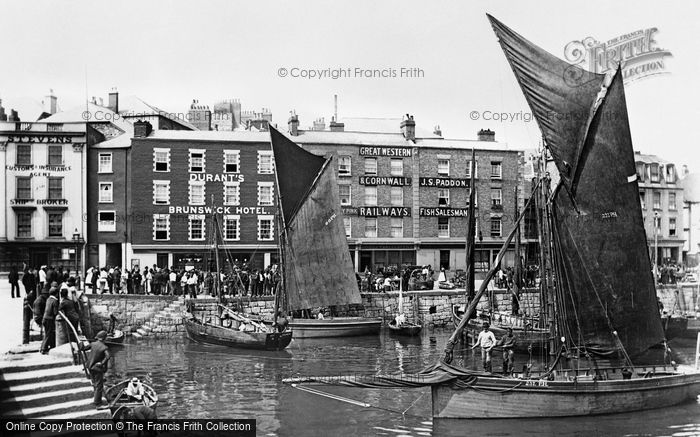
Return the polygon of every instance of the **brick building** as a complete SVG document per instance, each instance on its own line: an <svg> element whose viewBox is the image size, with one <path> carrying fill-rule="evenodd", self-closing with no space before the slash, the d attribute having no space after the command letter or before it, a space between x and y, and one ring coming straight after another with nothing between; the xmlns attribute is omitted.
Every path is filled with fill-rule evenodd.
<svg viewBox="0 0 700 437"><path fill-rule="evenodd" d="M86 224L82 218L86 203L86 189L84 177L86 132L84 123L59 123L9 121L0 123L0 163L4 188L0 190L0 203L3 207L0 217L0 271L7 272L12 264L21 269L23 262L31 266L52 265L74 270L82 261L81 257L86 233Z"/></svg>
<svg viewBox="0 0 700 437"><path fill-rule="evenodd" d="M658 264L666 263L671 261L680 263L682 259L684 240L683 209L684 205L683 188L679 181L675 165L656 156L635 152L635 159L639 181L640 197L645 228L652 262L656 260ZM656 257L654 253L654 247L657 247Z"/></svg>
<svg viewBox="0 0 700 437"><path fill-rule="evenodd" d="M131 264L185 267L189 265L201 267L214 265L213 239L218 237L221 259L248 261L259 268L277 259L277 232L274 170L268 133L244 131L141 131L137 123L131 150L130 220ZM213 211L217 212L218 233L214 231Z"/></svg>

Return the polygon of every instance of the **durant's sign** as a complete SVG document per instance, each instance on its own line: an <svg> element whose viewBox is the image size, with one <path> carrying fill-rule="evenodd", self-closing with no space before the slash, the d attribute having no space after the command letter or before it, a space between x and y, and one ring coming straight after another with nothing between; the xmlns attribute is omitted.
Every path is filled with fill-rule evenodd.
<svg viewBox="0 0 700 437"><path fill-rule="evenodd" d="M382 147L361 147L359 152L361 156L377 156L400 157L412 157L412 148L404 148Z"/></svg>
<svg viewBox="0 0 700 437"><path fill-rule="evenodd" d="M424 187L456 188L469 188L470 184L470 179L436 178L419 178L419 186Z"/></svg>
<svg viewBox="0 0 700 437"><path fill-rule="evenodd" d="M411 185L413 179L405 177L388 177L366 176L359 176L359 183L362 185L381 185L402 186L406 186Z"/></svg>

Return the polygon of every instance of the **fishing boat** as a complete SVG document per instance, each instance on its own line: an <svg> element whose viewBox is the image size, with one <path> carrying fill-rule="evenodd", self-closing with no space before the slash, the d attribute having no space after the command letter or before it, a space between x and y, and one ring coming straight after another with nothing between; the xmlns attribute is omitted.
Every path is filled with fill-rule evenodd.
<svg viewBox="0 0 700 437"><path fill-rule="evenodd" d="M275 322L271 325L266 325L230 308L222 303L221 297L223 293L219 287L220 283L216 280L215 285L217 289L215 294L219 297L216 316L207 311L199 311L195 302L191 302L186 313L183 317L183 322L187 335L191 340L199 342L238 348L275 351L283 350L291 343L293 332L288 328L279 333ZM216 213L213 217L213 248L215 255L216 272L220 272L219 255L219 237L222 233Z"/></svg>
<svg viewBox="0 0 700 437"><path fill-rule="evenodd" d="M422 325L415 323L409 322L405 322L398 325L394 319L387 326L392 334L407 336L417 336L422 329Z"/></svg>
<svg viewBox="0 0 700 437"><path fill-rule="evenodd" d="M282 276L281 307L289 314L293 311L310 310L320 307L347 306L362 303L345 233L333 162L334 157L325 158L306 151L290 140L274 128L270 127L271 142L275 165L278 190L277 194L281 220L280 251L282 258ZM290 318L289 325L293 330L295 338L339 337L377 334L381 326L381 319L358 317L327 317L322 319L298 318Z"/></svg>
<svg viewBox="0 0 700 437"><path fill-rule="evenodd" d="M549 342L550 334L549 330L532 327L536 324L522 316L515 316L507 314L496 314L492 316L483 312L477 312L477 317L469 320L465 328L466 335L474 342L482 330L483 322L489 322L491 332L493 332L496 338L501 338L507 334L508 328L512 329L516 340L515 345L513 349L518 352L529 352L533 350L542 350L547 349ZM452 320L456 329L459 326L464 315L464 307L455 304L452 308Z"/></svg>
<svg viewBox="0 0 700 437"><path fill-rule="evenodd" d="M431 386L433 418L489 419L582 416L628 412L667 407L696 399L700 392L700 372L697 359L694 367L677 365L668 357L645 235L621 70L608 75L591 73L557 59L490 16L488 17L543 134L544 146L538 165L536 185L525 209L534 201L538 212L541 263L545 263L541 286L550 311L542 315L550 321L551 341L549 358L538 367L503 376L453 365L454 349L499 265L524 215L520 215L497 255L495 261L447 343L443 360L417 374L407 375L289 378L285 383L315 383L379 388ZM551 176L560 176L550 191ZM546 167L550 158L557 169ZM664 356L653 356L657 350Z"/></svg>
<svg viewBox="0 0 700 437"><path fill-rule="evenodd" d="M105 339L105 343L111 346L122 346L124 342L125 336L123 331L116 329L108 333Z"/></svg>
<svg viewBox="0 0 700 437"><path fill-rule="evenodd" d="M109 407L114 417L126 410L140 406L145 406L155 410L158 403L158 397L156 392L151 386L141 382L144 392L143 396L139 401L126 394L127 387L131 379L127 379L112 386L105 391L105 397L108 401Z"/></svg>

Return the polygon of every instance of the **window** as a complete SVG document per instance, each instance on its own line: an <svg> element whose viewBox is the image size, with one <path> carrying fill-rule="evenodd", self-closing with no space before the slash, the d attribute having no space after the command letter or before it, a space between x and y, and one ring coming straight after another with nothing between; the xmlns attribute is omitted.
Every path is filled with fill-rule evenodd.
<svg viewBox="0 0 700 437"><path fill-rule="evenodd" d="M376 175L377 173L377 159L373 157L368 157L364 158L364 171L366 175Z"/></svg>
<svg viewBox="0 0 700 437"><path fill-rule="evenodd" d="M394 206L403 206L404 202L403 196L404 192L403 187L398 186L392 186L390 191L391 205Z"/></svg>
<svg viewBox="0 0 700 437"><path fill-rule="evenodd" d="M351 156L342 155L338 157L338 172L339 176L351 176Z"/></svg>
<svg viewBox="0 0 700 437"><path fill-rule="evenodd" d="M258 174L273 174L273 158L272 151L258 151Z"/></svg>
<svg viewBox="0 0 700 437"><path fill-rule="evenodd" d="M366 217L365 220L365 237L372 238L376 238L377 236L377 218L370 217Z"/></svg>
<svg viewBox="0 0 700 437"><path fill-rule="evenodd" d="M154 160L154 166L153 168L155 172L169 172L170 156L170 149L166 148L154 148L154 154L153 152Z"/></svg>
<svg viewBox="0 0 700 437"><path fill-rule="evenodd" d="M113 182L99 182L99 196L98 203L113 203Z"/></svg>
<svg viewBox="0 0 700 437"><path fill-rule="evenodd" d="M20 144L17 145L16 158L16 164L19 166L27 166L32 165L31 146L29 145L24 145Z"/></svg>
<svg viewBox="0 0 700 437"><path fill-rule="evenodd" d="M48 145L48 165L53 166L59 166L63 165L63 156L62 152L63 148L61 145Z"/></svg>
<svg viewBox="0 0 700 437"><path fill-rule="evenodd" d="M98 232L116 232L116 215L114 211L98 211Z"/></svg>
<svg viewBox="0 0 700 437"><path fill-rule="evenodd" d="M225 182L223 190L224 190L224 205L240 205L240 182Z"/></svg>
<svg viewBox="0 0 700 437"><path fill-rule="evenodd" d="M447 217L438 217L438 237L449 237L450 235L449 222L449 218Z"/></svg>
<svg viewBox="0 0 700 437"><path fill-rule="evenodd" d="M646 178L646 168L645 164L641 162L637 162L636 165L636 173L638 178L640 182L644 182Z"/></svg>
<svg viewBox="0 0 700 437"><path fill-rule="evenodd" d="M639 195L640 197L640 201L642 209L646 209L646 198L645 193L644 191L640 191Z"/></svg>
<svg viewBox="0 0 700 437"><path fill-rule="evenodd" d="M62 190L63 186L63 177L48 177L48 199L55 200L59 199L63 199L63 194Z"/></svg>
<svg viewBox="0 0 700 437"><path fill-rule="evenodd" d="M476 179L478 176L478 163L475 161L470 161L472 160L468 161L467 160L466 177L467 178L472 178L472 177Z"/></svg>
<svg viewBox="0 0 700 437"><path fill-rule="evenodd" d="M197 149L189 149L189 172L201 173L205 171L205 151Z"/></svg>
<svg viewBox="0 0 700 437"><path fill-rule="evenodd" d="M657 182L657 184L660 180L660 176L659 165L657 164L651 164L650 167L650 178L651 182Z"/></svg>
<svg viewBox="0 0 700 437"><path fill-rule="evenodd" d="M394 218L392 217L390 221L390 229L391 237L396 238L402 238L403 236L403 218Z"/></svg>
<svg viewBox="0 0 700 437"><path fill-rule="evenodd" d="M166 205L170 203L170 181L154 180L153 183L153 203L159 205Z"/></svg>
<svg viewBox="0 0 700 437"><path fill-rule="evenodd" d="M31 178L29 177L16 177L16 198L19 199L28 200L32 199Z"/></svg>
<svg viewBox="0 0 700 437"><path fill-rule="evenodd" d="M224 240L240 240L240 215L225 215L224 218L224 223L223 236Z"/></svg>
<svg viewBox="0 0 700 437"><path fill-rule="evenodd" d="M112 173L112 153L100 153L98 157L98 173Z"/></svg>
<svg viewBox="0 0 700 437"><path fill-rule="evenodd" d="M17 238L28 238L32 237L32 211L22 211L16 213L17 221Z"/></svg>
<svg viewBox="0 0 700 437"><path fill-rule="evenodd" d="M339 190L340 204L343 206L347 206L351 205L351 185L339 185Z"/></svg>
<svg viewBox="0 0 700 437"><path fill-rule="evenodd" d="M263 206L273 206L273 198L274 182L258 182L258 205Z"/></svg>
<svg viewBox="0 0 700 437"><path fill-rule="evenodd" d="M240 158L240 154L238 150L224 150L224 173L239 173Z"/></svg>
<svg viewBox="0 0 700 437"><path fill-rule="evenodd" d="M501 179L502 177L502 166L501 162L492 161L491 164L491 179Z"/></svg>
<svg viewBox="0 0 700 437"><path fill-rule="evenodd" d="M450 167L450 163L449 159L438 159L438 174L441 175L449 175Z"/></svg>
<svg viewBox="0 0 700 437"><path fill-rule="evenodd" d="M345 232L346 237L349 238L351 237L352 224L352 220L348 217L343 217L343 221Z"/></svg>
<svg viewBox="0 0 700 437"><path fill-rule="evenodd" d="M503 207L502 206L502 189L500 188L491 188L491 195L492 207L499 208Z"/></svg>
<svg viewBox="0 0 700 437"><path fill-rule="evenodd" d="M365 186L365 206L376 206L377 204L377 187L375 186Z"/></svg>
<svg viewBox="0 0 700 437"><path fill-rule="evenodd" d="M274 239L273 216L269 215L262 215L258 217L258 240L266 241L270 241Z"/></svg>
<svg viewBox="0 0 700 437"><path fill-rule="evenodd" d="M676 198L676 194L672 192L670 192L669 195L669 201L668 209L671 210L675 210L677 209Z"/></svg>
<svg viewBox="0 0 700 437"><path fill-rule="evenodd" d="M403 159L399 158L392 158L390 162L390 169L391 173L389 173L393 176L403 176Z"/></svg>
<svg viewBox="0 0 700 437"><path fill-rule="evenodd" d="M491 237L501 237L502 233L502 222L500 217L492 217L490 223L490 233Z"/></svg>
<svg viewBox="0 0 700 437"><path fill-rule="evenodd" d="M170 218L169 214L154 214L153 219L153 240L169 240L170 222Z"/></svg>
<svg viewBox="0 0 700 437"><path fill-rule="evenodd" d="M667 164L666 167L666 182L672 184L676 182L676 178L675 167L673 164Z"/></svg>
<svg viewBox="0 0 700 437"><path fill-rule="evenodd" d="M63 237L63 212L50 212L48 215L48 237Z"/></svg>
<svg viewBox="0 0 700 437"><path fill-rule="evenodd" d="M189 231L189 240L194 241L200 241L204 240L205 230L205 215L189 215L188 219L189 223L188 229Z"/></svg>
<svg viewBox="0 0 700 437"><path fill-rule="evenodd" d="M653 194L653 208L656 209L661 209L661 193L658 191L654 191Z"/></svg>
<svg viewBox="0 0 700 437"><path fill-rule="evenodd" d="M676 236L676 218L669 218L669 236Z"/></svg>
<svg viewBox="0 0 700 437"><path fill-rule="evenodd" d="M194 181L189 181L189 203L193 205L205 205L205 187L204 182Z"/></svg>
<svg viewBox="0 0 700 437"><path fill-rule="evenodd" d="M448 207L450 203L450 190L445 188L441 188L443 189L438 189L438 206L443 207Z"/></svg>

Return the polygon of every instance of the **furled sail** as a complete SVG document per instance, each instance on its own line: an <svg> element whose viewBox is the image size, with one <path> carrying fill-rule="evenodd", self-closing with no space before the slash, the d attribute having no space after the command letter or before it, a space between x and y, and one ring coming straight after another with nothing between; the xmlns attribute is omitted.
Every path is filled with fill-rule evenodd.
<svg viewBox="0 0 700 437"><path fill-rule="evenodd" d="M285 246L284 275L288 309L307 309L322 306L362 303L346 239L333 159L320 157L304 150L271 126L270 131L280 197L280 206L283 214L285 230L281 238Z"/></svg>
<svg viewBox="0 0 700 437"><path fill-rule="evenodd" d="M558 187L553 202L554 241L558 288L560 295L559 311L564 320L563 333L569 343L596 354L611 355L621 350L620 343L632 358L663 340L664 336L659 314L643 222L624 92L620 70L613 78L580 70L572 70L572 66L535 46L489 15L498 38L543 133L546 143L560 172L562 186Z"/></svg>

